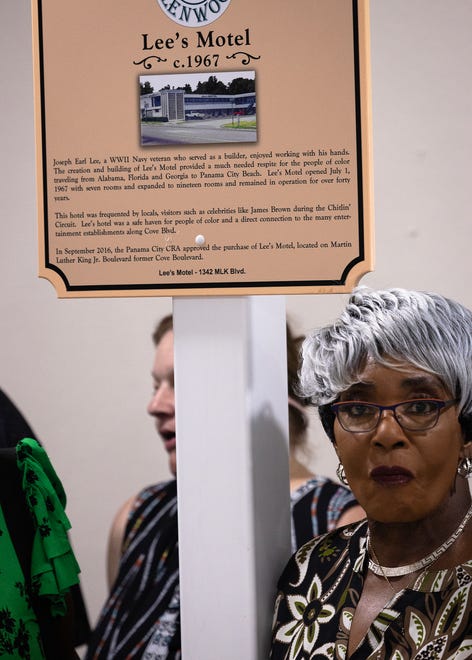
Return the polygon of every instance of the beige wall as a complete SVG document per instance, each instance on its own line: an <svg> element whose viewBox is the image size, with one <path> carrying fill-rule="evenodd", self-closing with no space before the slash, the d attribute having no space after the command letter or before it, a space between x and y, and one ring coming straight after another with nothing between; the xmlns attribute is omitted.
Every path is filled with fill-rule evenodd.
<svg viewBox="0 0 472 660"><path fill-rule="evenodd" d="M150 334L154 322L171 310L171 299L58 300L51 284L37 278L37 246L34 177L34 152L30 42L30 16L28 0L2 0L0 7L0 148L0 279L0 384L20 406L45 444L70 496L67 510L73 523L73 541L83 572L83 583L91 616L94 620L105 595L104 551L109 523L118 505L141 486L168 477L166 458L144 409L151 391L150 373L152 354ZM362 282L374 286L398 286L433 290L449 295L472 307L470 252L470 183L472 144L472 89L469 72L472 61L472 3L468 0L394 0L371 0L376 235L377 269ZM330 320L342 306L343 296L289 297L286 306L295 328L301 331ZM327 442L314 428L312 448L318 470L334 476L335 463Z"/></svg>

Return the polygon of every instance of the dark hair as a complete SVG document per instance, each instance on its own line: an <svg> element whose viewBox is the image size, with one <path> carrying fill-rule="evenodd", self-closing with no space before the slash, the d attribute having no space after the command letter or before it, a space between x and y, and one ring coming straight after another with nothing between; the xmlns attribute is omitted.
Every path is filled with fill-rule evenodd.
<svg viewBox="0 0 472 660"><path fill-rule="evenodd" d="M169 331L173 331L173 318L171 314L169 314L162 318L160 322L156 326L152 335L152 337L155 347L159 344L165 334Z"/></svg>
<svg viewBox="0 0 472 660"><path fill-rule="evenodd" d="M287 322L286 327L287 363L288 391L289 401L289 414L290 442L295 446L301 444L308 426L308 419L306 414L303 409L308 405L309 401L298 393L298 374L301 363L301 346L305 336L295 336Z"/></svg>
<svg viewBox="0 0 472 660"><path fill-rule="evenodd" d="M324 405L320 405L318 408L319 417L324 430L331 442L335 443L334 430L335 415L331 408L331 404L326 404Z"/></svg>

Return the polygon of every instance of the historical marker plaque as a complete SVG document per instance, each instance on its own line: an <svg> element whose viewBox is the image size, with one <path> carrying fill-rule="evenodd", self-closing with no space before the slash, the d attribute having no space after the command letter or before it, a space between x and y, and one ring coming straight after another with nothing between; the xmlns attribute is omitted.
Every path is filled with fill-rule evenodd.
<svg viewBox="0 0 472 660"><path fill-rule="evenodd" d="M139 295L212 295L348 291L373 265L368 2L361 0L310 0L257 2L250 0L147 0L65 3L61 0L33 0L39 213L40 275L52 281L60 297Z"/></svg>

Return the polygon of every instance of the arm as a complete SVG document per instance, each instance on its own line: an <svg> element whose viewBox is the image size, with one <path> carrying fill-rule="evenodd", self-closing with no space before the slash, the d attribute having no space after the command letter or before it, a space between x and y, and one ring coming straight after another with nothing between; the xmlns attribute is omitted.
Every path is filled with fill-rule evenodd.
<svg viewBox="0 0 472 660"><path fill-rule="evenodd" d="M130 512L137 496L133 496L125 502L118 511L113 521L109 534L107 552L107 577L110 590L117 576L122 553L122 549L125 531Z"/></svg>

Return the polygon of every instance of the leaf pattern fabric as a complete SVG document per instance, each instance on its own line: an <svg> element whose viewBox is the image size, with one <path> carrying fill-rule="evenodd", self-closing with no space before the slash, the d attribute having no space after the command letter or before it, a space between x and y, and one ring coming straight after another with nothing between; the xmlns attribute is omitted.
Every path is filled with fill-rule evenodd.
<svg viewBox="0 0 472 660"><path fill-rule="evenodd" d="M70 586L77 583L79 569L66 535L70 525L64 512L65 496L63 488L45 452L34 439L24 439L16 446L17 466L21 473L23 489L31 515L31 523L34 529L30 576L25 577L6 523L4 512L0 505L0 658L42 660L44 656L40 630L33 605L36 598L47 598L51 616L64 615L66 610L65 595Z"/></svg>
<svg viewBox="0 0 472 660"><path fill-rule="evenodd" d="M79 567L72 550L67 534L71 526L65 511L66 497L63 487L45 451L34 439L24 439L17 446L17 463L23 475L23 487L35 526L32 556L31 579L37 594L49 598L52 616L63 616L66 612L65 596L71 587L78 583Z"/></svg>
<svg viewBox="0 0 472 660"><path fill-rule="evenodd" d="M367 522L363 521L334 531L312 540L296 552L289 562L279 581L279 590L275 607L270 660L308 660L326 658L333 660L346 660L350 630L355 611L361 595L368 562L366 547ZM351 656L349 660L463 660L472 658L472 560L452 569L424 571L410 588L396 593L375 619L363 641Z"/></svg>
<svg viewBox="0 0 472 660"><path fill-rule="evenodd" d="M7 529L3 512L0 506L0 647L0 658L14 658L32 660L44 658L39 628L25 581L14 547Z"/></svg>

